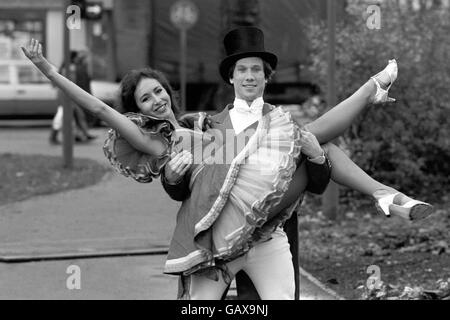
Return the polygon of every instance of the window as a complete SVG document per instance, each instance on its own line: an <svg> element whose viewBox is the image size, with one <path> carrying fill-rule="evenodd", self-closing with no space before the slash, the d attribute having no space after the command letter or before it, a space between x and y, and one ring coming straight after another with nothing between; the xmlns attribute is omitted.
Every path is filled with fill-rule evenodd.
<svg viewBox="0 0 450 320"><path fill-rule="evenodd" d="M29 84L46 83L50 81L37 69L33 66L24 65L22 66L18 66L18 78L19 84Z"/></svg>
<svg viewBox="0 0 450 320"><path fill-rule="evenodd" d="M0 84L8 84L10 83L10 79L9 66L5 65L0 65Z"/></svg>
<svg viewBox="0 0 450 320"><path fill-rule="evenodd" d="M4 19L0 18L0 59L24 59L23 53L21 51L20 46L25 44L32 38L34 38L43 43L44 29L44 20L35 19L30 20L8 19Z"/></svg>

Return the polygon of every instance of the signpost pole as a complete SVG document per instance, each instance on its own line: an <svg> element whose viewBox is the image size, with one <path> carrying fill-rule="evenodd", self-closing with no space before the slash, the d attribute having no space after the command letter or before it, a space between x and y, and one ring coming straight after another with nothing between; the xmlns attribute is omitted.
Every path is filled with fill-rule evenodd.
<svg viewBox="0 0 450 320"><path fill-rule="evenodd" d="M181 111L186 111L186 66L187 44L187 32L185 29L181 29L180 32L180 76L181 98Z"/></svg>
<svg viewBox="0 0 450 320"><path fill-rule="evenodd" d="M198 9L192 1L188 0L179 0L171 6L170 13L170 17L171 21L175 27L179 29L180 33L180 62L179 66L180 86L180 90L181 110L186 112L186 97L187 59L187 30L193 26L196 22L198 18Z"/></svg>
<svg viewBox="0 0 450 320"><path fill-rule="evenodd" d="M73 112L72 103L68 96L62 93L63 115L63 167L70 169L73 167L73 133L72 128L73 116ZM64 19L63 25L64 31L64 54L65 76L71 79L70 62L70 31L66 24ZM72 4L70 0L65 0L66 8Z"/></svg>

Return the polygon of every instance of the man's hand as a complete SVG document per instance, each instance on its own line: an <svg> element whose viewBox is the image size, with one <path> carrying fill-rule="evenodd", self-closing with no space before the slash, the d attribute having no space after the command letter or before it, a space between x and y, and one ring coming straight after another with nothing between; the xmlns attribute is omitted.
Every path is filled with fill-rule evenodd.
<svg viewBox="0 0 450 320"><path fill-rule="evenodd" d="M165 171L165 176L167 183L174 184L180 180L191 166L193 162L193 157L191 153L187 151L183 151L177 154L172 153L172 159L166 164Z"/></svg>
<svg viewBox="0 0 450 320"><path fill-rule="evenodd" d="M313 159L323 155L325 153L324 152L319 143L315 135L307 131L301 130L301 134L300 138L302 149L302 153L309 157L309 158Z"/></svg>
<svg viewBox="0 0 450 320"><path fill-rule="evenodd" d="M211 124L211 120L207 113L203 112L200 112L199 114L198 127L199 130L204 131L208 130L212 128Z"/></svg>
<svg viewBox="0 0 450 320"><path fill-rule="evenodd" d="M200 113L191 113L185 114L178 118L178 122L184 127L196 130L207 131L205 130L211 129L211 122L210 118L207 113L203 112L198 112Z"/></svg>

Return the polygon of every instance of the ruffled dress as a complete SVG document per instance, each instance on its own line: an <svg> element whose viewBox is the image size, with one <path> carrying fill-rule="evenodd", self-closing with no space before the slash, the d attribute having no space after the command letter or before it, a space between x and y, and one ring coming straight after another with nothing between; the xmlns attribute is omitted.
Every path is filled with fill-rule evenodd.
<svg viewBox="0 0 450 320"><path fill-rule="evenodd" d="M242 254L252 247L255 242L267 240L277 224L273 224L271 228L263 233L263 226L273 219L277 213L271 211L282 199L290 184L293 174L297 167L297 163L301 149L299 142L299 128L292 120L291 115L278 107L273 110L261 119L254 135L245 148L235 159L239 169L234 181L230 181L227 187L231 186L228 193L224 193L220 203L224 203L223 208L212 226L214 246L214 257L219 260L228 261ZM289 217L292 211L288 211L284 216L274 220L280 224Z"/></svg>
<svg viewBox="0 0 450 320"><path fill-rule="evenodd" d="M204 139L193 139L198 142L189 145L193 153L199 153L200 144L203 150L202 161L195 163L189 173L190 179L191 197L184 202L177 217L177 223L164 269L164 273L187 275L197 272L203 272L215 267L221 270L227 262L245 253L258 242L270 239L272 232L289 218L299 202L301 191L288 199L284 198L299 162L301 148L299 140L300 129L289 114L280 107L275 107L260 119L256 128L246 144L232 159L231 163L226 166L208 164L208 155L204 153L205 146L214 141L226 144L222 139L211 139L206 131ZM140 182L148 182L159 175L163 167L169 159L172 151L187 148L182 142L188 139L178 139L168 124L162 125L144 116L133 115L131 119L150 135L161 134L167 142L168 149L166 153L157 157L152 157L138 152L128 145L114 130L110 131L104 150L111 163L119 172ZM275 213L271 210L283 200L287 204L284 210ZM188 134L199 135L198 131L182 129L184 135ZM203 199L211 199L206 208Z"/></svg>
<svg viewBox="0 0 450 320"><path fill-rule="evenodd" d="M171 153L175 145L175 139L173 139L174 127L169 121L146 115L134 113L126 113L125 115L138 126L143 133L165 145L165 152L156 156L147 154L136 149L115 130L110 128L103 146L103 151L105 156L109 161L111 165L118 173L142 183L148 183L159 176L163 168L170 159Z"/></svg>

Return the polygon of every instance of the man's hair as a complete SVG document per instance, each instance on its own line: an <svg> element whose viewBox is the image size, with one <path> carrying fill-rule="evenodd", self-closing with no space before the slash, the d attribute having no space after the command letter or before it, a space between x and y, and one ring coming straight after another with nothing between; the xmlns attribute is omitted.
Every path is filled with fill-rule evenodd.
<svg viewBox="0 0 450 320"><path fill-rule="evenodd" d="M269 63L262 59L263 65L263 70L265 75L265 79L268 81L271 80L271 79L275 72ZM236 66L236 61L230 68L228 72L228 79L232 79L233 77L234 70Z"/></svg>

